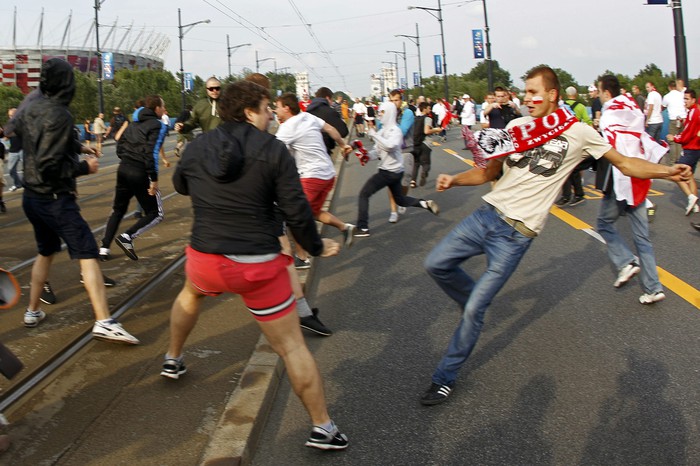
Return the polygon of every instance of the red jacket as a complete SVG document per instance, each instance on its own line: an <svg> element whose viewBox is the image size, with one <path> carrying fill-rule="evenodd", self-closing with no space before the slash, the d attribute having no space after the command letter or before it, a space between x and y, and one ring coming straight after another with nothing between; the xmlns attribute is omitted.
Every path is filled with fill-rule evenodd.
<svg viewBox="0 0 700 466"><path fill-rule="evenodd" d="M700 150L700 136L697 135L700 131L700 107L696 104L689 112L682 132L674 137L674 142L682 145L683 149L692 150Z"/></svg>

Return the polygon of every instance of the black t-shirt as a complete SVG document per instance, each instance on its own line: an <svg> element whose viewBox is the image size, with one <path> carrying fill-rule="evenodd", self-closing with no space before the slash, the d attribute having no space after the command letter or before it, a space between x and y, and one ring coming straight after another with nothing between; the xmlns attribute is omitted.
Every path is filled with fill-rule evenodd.
<svg viewBox="0 0 700 466"><path fill-rule="evenodd" d="M596 112L602 112L602 104L599 98L597 97L591 101L591 107L593 118L597 117L596 116Z"/></svg>

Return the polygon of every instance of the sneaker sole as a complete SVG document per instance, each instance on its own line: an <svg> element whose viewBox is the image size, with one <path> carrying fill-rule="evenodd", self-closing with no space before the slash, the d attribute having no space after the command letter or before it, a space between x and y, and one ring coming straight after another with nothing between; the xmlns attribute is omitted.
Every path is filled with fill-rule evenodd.
<svg viewBox="0 0 700 466"><path fill-rule="evenodd" d="M179 379L180 376L185 374L188 370L184 370L184 371L173 373L165 371L160 371L160 375L167 378L175 380Z"/></svg>
<svg viewBox="0 0 700 466"><path fill-rule="evenodd" d="M422 405L429 406L436 405L442 403L448 399L448 397L444 397L439 399L425 400L421 399L420 402Z"/></svg>
<svg viewBox="0 0 700 466"><path fill-rule="evenodd" d="M308 440L305 444L305 446L313 448L315 448L323 450L342 450L347 448L348 444L343 445L341 446L329 444L312 442Z"/></svg>
<svg viewBox="0 0 700 466"><path fill-rule="evenodd" d="M24 323L24 327L29 328L34 328L38 326L40 322L44 321L43 320L43 319L35 323Z"/></svg>
<svg viewBox="0 0 700 466"><path fill-rule="evenodd" d="M131 250L129 249L117 239L115 242L130 259L136 261L138 260L138 256Z"/></svg>
<svg viewBox="0 0 700 466"><path fill-rule="evenodd" d="M139 345L140 341L136 340L136 341L125 340L123 339L115 338L104 335L92 333L92 337L95 339L112 343L118 343L130 345Z"/></svg>
<svg viewBox="0 0 700 466"><path fill-rule="evenodd" d="M319 335L324 336L330 336L334 333L331 331L325 332L300 323L300 327L307 330Z"/></svg>

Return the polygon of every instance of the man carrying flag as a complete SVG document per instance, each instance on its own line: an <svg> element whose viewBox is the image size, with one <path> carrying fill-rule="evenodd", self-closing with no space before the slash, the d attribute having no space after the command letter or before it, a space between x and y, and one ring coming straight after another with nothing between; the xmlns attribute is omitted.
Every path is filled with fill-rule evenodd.
<svg viewBox="0 0 700 466"><path fill-rule="evenodd" d="M589 156L606 158L625 175L644 179L655 178L682 180L690 177L690 168L684 165L663 166L620 154L591 127L576 121L570 111L558 108L560 84L556 73L548 66L538 66L529 72L526 79L525 100L530 116L512 120L506 130L488 129L475 135L487 161L483 169L478 167L456 175L440 174L437 180L437 191L444 191L455 186L473 186L493 181L503 168L503 175L490 192L483 197L485 204L458 224L433 250L424 261L426 269L444 291L461 306L463 314L446 352L432 376L432 384L419 400L425 405L434 405L446 401L454 386L458 371L474 349L481 330L486 309L514 271L534 238L541 230L564 182L580 161ZM466 260L481 253L487 256L487 269L476 281L459 266Z"/></svg>
<svg viewBox="0 0 700 466"><path fill-rule="evenodd" d="M638 300L643 304L652 304L666 298L657 274L654 250L650 240L645 200L651 184L650 180L625 176L618 168L611 166L607 160L603 160L598 163L596 181L596 188L604 192L597 221L597 229L607 244L608 256L618 270L618 276L613 285L617 288L625 284L635 275L641 272L641 282L644 293ZM628 156L647 160L656 164L668 150L667 146L659 145L645 130L645 117L632 98L620 93L620 84L616 76L606 75L601 78L598 84L603 110L599 125L601 131L611 145ZM638 261L623 240L615 227L615 223L623 213L629 219L638 256Z"/></svg>

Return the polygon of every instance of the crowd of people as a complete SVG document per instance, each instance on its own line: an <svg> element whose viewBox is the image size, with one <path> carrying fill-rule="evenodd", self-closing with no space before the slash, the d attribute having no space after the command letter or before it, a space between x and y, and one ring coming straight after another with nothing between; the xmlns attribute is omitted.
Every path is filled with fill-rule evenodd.
<svg viewBox="0 0 700 466"><path fill-rule="evenodd" d="M176 380L187 372L183 354L187 338L194 327L205 296L238 293L273 348L284 361L292 387L307 410L313 425L306 445L324 450L343 450L349 443L327 412L321 375L303 339L302 328L327 337L332 334L305 298L297 270L310 267L310 257L331 257L352 246L356 237L369 237L369 198L386 187L389 194L390 222L395 224L408 206L440 214L436 201L408 196L409 189L426 185L431 165L431 135L444 139L453 119L460 127L466 150L486 159L485 165L457 174L441 174L436 177L436 191L497 181L483 198L484 203L436 245L425 260L426 271L463 312L461 320L420 401L424 405L440 404L452 394L458 373L477 343L487 309L543 228L551 206L573 206L584 201L580 172L595 163L599 188L604 194L596 227L607 243L609 257L618 270L614 285L619 288L641 273L641 304L652 304L665 299L648 233L649 209L646 198L653 177L675 181L688 197L687 215L698 209L697 187L693 175L700 153L700 118L695 91L676 85L660 100L652 86L642 108L638 96L626 93L614 76L605 76L589 89L593 113L590 117L573 86L561 97L558 77L551 68L540 65L527 74L523 104L515 94L500 86L486 96L479 115L473 99L466 93L450 102L420 97L406 101L398 89L377 105L357 98L352 106L325 86L318 89L314 98L286 93L272 98L268 78L257 73L225 86L214 76L205 81L206 97L196 102L176 123L178 163L173 178L176 191L191 198L193 213L191 238L186 250L185 282L171 308L169 344L160 375ZM130 121L117 107L107 129L101 113L89 130L99 136L94 147L76 131L68 106L76 88L69 63L53 57L42 66L40 86L11 115L4 134L10 138L10 157L23 162L23 179L13 177L14 187L23 187L23 208L34 229L38 253L32 270L29 302L23 317L25 327L37 327L47 316L40 307L52 261L64 241L71 258L80 260L82 278L95 314L94 338L136 345L139 341L110 316L104 287L115 284L101 273L100 262L112 259L112 240L133 260L139 260L133 240L165 219L158 185L159 167L169 126L163 97L151 94L136 104ZM100 247L77 207L75 177L97 172L104 135L117 140L118 167L113 205ZM339 219L323 206L337 179L333 161L363 146L350 141L353 132L372 146L357 152L363 163L379 158L377 170L359 190L356 223ZM655 113L665 106L673 118L668 141L684 150L673 156L659 136ZM487 269L480 277L472 278L460 267L463 262L481 253L487 255ZM635 256L616 231L615 222L624 214L634 231ZM119 226L134 196L144 212L131 227L119 233ZM320 236L315 221L338 228L341 241ZM510 148L495 154L489 140ZM269 126L276 119L278 126L273 135ZM683 110L678 105L678 93L683 96Z"/></svg>

